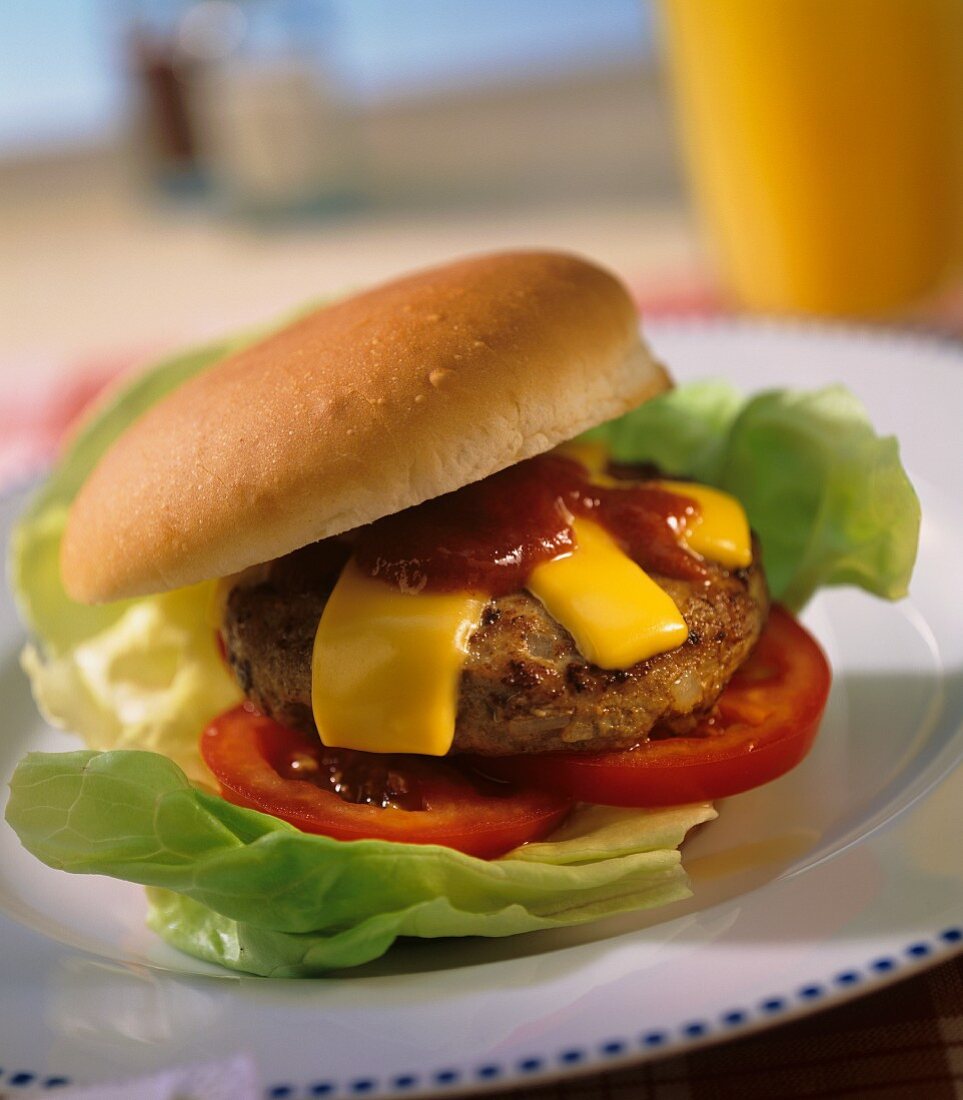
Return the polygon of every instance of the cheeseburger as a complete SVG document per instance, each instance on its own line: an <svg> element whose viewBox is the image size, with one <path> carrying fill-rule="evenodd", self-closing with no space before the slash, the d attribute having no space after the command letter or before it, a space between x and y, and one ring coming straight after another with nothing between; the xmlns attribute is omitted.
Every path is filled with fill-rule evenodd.
<svg viewBox="0 0 963 1100"><path fill-rule="evenodd" d="M892 439L877 437L857 400L840 386L809 394L781 389L746 398L720 382L673 387L640 338L634 306L616 278L574 256L529 252L478 257L424 271L312 311L270 335L225 342L171 357L118 389L87 417L11 537L10 577L31 636L22 661L48 720L83 737L83 750L28 754L13 774L6 817L28 850L51 867L147 885L149 926L182 951L252 974L306 977L376 959L399 937L508 936L666 904L689 895L679 849L688 831L716 816L711 802L770 781L795 765L812 744L829 691L829 670L817 644L780 604L800 607L820 584L854 583L888 599L904 596L915 556L920 510Z"/></svg>
<svg viewBox="0 0 963 1100"><path fill-rule="evenodd" d="M722 694L760 642L770 611L763 566L742 507L731 495L648 466L619 463L584 433L671 388L669 377L642 342L632 301L615 277L570 255L531 252L482 256L414 274L312 312L191 379L150 408L108 450L73 501L61 547L62 580L70 597L86 604L137 597L217 579L212 629L246 702L214 720L203 733L200 752L226 798L328 836L434 842L487 858L551 832L577 800L643 806L693 802L744 789L788 769L808 748L825 700L829 676L813 642L781 612L750 705L745 684ZM772 712L788 711L791 737L762 767L745 762L768 737ZM804 679L784 675L792 661Z"/></svg>

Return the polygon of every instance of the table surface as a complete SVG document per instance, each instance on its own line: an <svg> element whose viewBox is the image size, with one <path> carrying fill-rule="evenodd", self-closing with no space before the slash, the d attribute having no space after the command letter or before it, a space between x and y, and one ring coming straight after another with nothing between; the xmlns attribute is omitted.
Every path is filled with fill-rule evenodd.
<svg viewBox="0 0 963 1100"><path fill-rule="evenodd" d="M523 204L515 207L442 212L361 212L337 220L308 222L267 231L249 225L213 218L189 203L148 203L145 197L114 178L87 183L82 175L74 185L0 181L0 328L2 342L0 385L15 383L12 365L32 360L32 371L43 376L61 370L65 357L108 351L149 349L271 321L301 303L472 251L526 247L567 249L587 254L627 276L645 280L693 270L698 261L698 246L686 216L678 207L648 208L640 202L594 207Z"/></svg>

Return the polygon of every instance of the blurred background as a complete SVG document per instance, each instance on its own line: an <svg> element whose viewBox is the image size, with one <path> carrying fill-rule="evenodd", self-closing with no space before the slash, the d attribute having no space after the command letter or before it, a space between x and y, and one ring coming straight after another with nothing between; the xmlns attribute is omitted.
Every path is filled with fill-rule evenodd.
<svg viewBox="0 0 963 1100"><path fill-rule="evenodd" d="M5 0L0 6L0 234L5 242L0 305L4 348L54 354L179 340L269 319L300 302L469 250L518 245L547 245L584 250L626 272L684 268L691 262L689 237L677 228L684 215L677 158L657 56L652 6L631 0L163 0L123 3L113 0Z"/></svg>
<svg viewBox="0 0 963 1100"><path fill-rule="evenodd" d="M0 6L0 318L3 397L65 374L65 364L92 361L102 374L138 355L275 317L295 304L473 249L546 245L582 251L617 269L651 309L736 309L881 319L926 317L957 324L963 213L963 4L953 0L547 0L5 0Z"/></svg>

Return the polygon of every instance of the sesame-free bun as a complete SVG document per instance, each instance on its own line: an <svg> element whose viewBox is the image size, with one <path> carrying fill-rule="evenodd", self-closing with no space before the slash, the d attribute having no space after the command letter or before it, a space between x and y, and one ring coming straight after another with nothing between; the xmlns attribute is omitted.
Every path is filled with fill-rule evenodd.
<svg viewBox="0 0 963 1100"><path fill-rule="evenodd" d="M409 275L314 311L207 369L153 406L123 433L95 468L72 505L62 546L62 575L68 594L89 603L157 592L231 574L476 481L622 413L669 386L666 375L640 342L636 312L623 286L613 276L584 260L562 253L518 252L473 257Z"/></svg>

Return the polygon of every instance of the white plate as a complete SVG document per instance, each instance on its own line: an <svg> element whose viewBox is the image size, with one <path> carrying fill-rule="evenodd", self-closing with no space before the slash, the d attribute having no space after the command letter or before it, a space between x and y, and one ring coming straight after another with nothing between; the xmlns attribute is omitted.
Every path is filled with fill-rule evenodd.
<svg viewBox="0 0 963 1100"><path fill-rule="evenodd" d="M0 1020L0 1087L63 1078L89 1083L247 1051L256 1058L268 1096L398 1096L504 1086L619 1065L712 1041L814 1011L948 956L960 946L963 904L959 842L963 834L963 773L950 774L963 753L963 601L961 597L963 453L959 431L963 402L963 351L933 341L843 329L711 321L649 325L655 348L681 379L723 374L747 390L782 384L813 387L842 379L866 402L879 429L897 432L924 505L924 530L911 599L895 606L843 589L819 596L804 616L831 656L836 678L823 731L809 760L779 782L724 803L720 820L694 837L685 852L695 888L692 900L655 913L616 918L567 932L536 933L507 940L407 943L383 960L332 979L284 982L237 977L194 962L163 946L143 928L144 901L138 886L49 872L21 851L9 828L0 834ZM0 771L6 777L27 747L71 747L71 739L44 729L15 662L22 635L8 605L0 611L0 689L4 718ZM0 517L8 529L16 507L8 501Z"/></svg>

